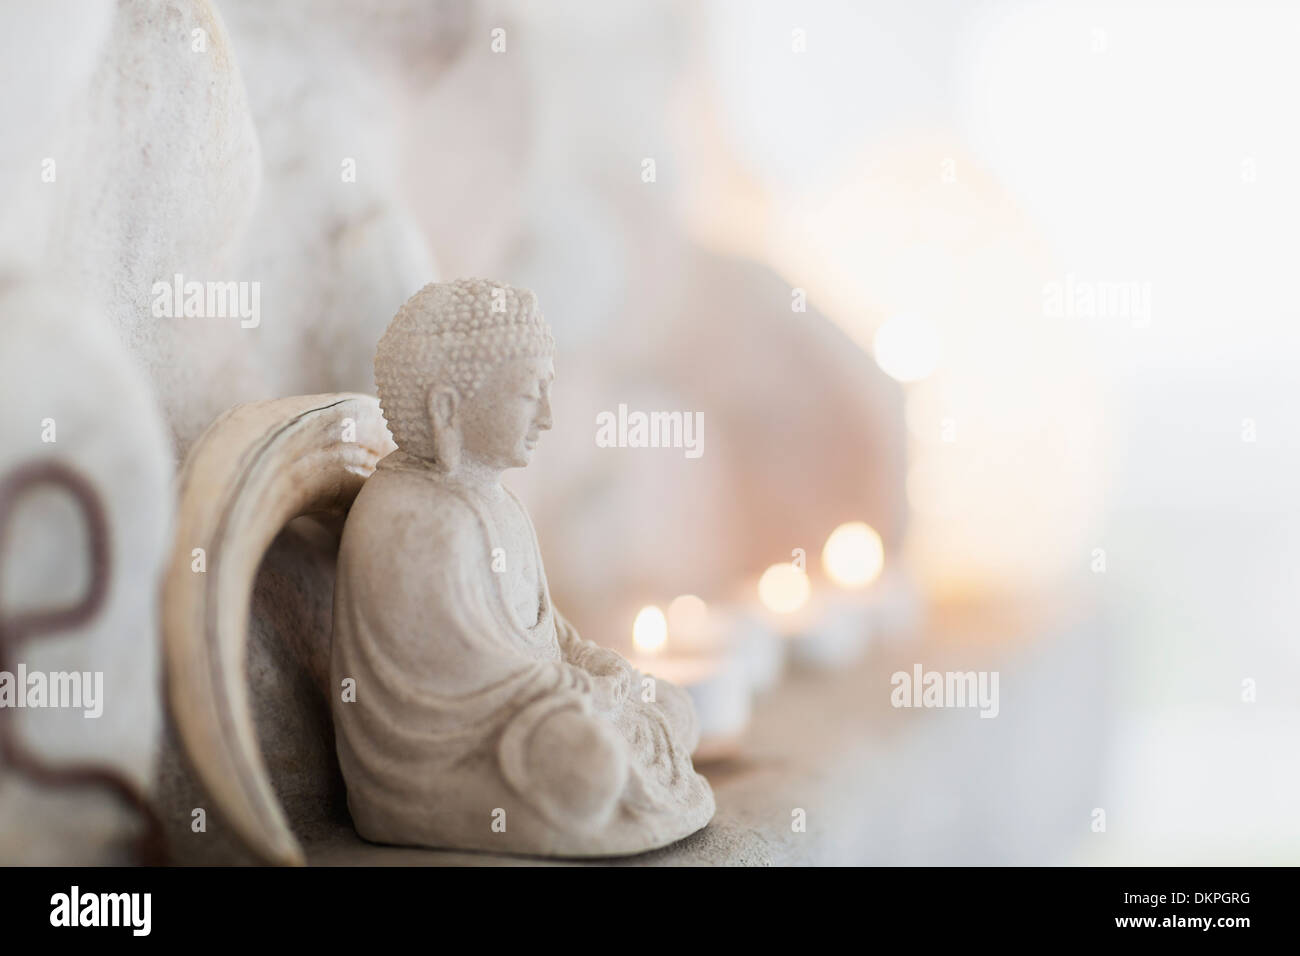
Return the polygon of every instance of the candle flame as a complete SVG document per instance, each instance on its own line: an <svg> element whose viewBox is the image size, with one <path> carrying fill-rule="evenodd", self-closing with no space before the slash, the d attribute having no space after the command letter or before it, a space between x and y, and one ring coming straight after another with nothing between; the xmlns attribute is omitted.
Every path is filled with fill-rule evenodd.
<svg viewBox="0 0 1300 956"><path fill-rule="evenodd" d="M708 604L695 594L684 594L677 597L668 605L667 618L670 634L696 634L706 626L709 613Z"/></svg>
<svg viewBox="0 0 1300 956"><path fill-rule="evenodd" d="M884 565L884 552L882 540L877 532L864 522L850 522L838 526L827 539L822 554L823 567L829 577L838 585L845 588L861 588L873 582L879 577Z"/></svg>
<svg viewBox="0 0 1300 956"><path fill-rule="evenodd" d="M652 605L643 608L638 612L633 625L633 644L639 652L650 654L658 653L663 648L667 638L667 622L663 611L656 606Z"/></svg>
<svg viewBox="0 0 1300 956"><path fill-rule="evenodd" d="M787 614L799 610L809 599L811 588L807 575L804 571L789 563L771 565L763 574L758 583L758 592L760 600L766 608L776 613Z"/></svg>

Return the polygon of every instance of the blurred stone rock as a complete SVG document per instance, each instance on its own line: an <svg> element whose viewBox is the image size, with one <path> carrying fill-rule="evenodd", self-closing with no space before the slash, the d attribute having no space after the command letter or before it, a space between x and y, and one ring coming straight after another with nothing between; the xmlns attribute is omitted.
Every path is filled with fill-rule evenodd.
<svg viewBox="0 0 1300 956"><path fill-rule="evenodd" d="M60 634L37 635L11 651L32 672L102 672L102 715L88 719L81 708L7 709L0 713L27 746L54 767L90 762L110 767L144 790L151 781L161 716L156 590L169 543L171 455L162 422L146 381L135 370L100 315L64 292L30 281L0 280L0 320L5 346L0 351L0 398L5 409L5 440L0 443L0 478L29 463L55 462L68 466L88 481L105 513L109 545L107 598L99 612L85 624ZM127 851L123 842L138 831L141 822L105 789L95 786L56 790L31 785L11 767L0 765L0 862L26 864L121 862ZM18 613L77 605L89 586L91 571L86 522L67 493L47 487L19 498L7 540L0 542L0 613L9 621Z"/></svg>

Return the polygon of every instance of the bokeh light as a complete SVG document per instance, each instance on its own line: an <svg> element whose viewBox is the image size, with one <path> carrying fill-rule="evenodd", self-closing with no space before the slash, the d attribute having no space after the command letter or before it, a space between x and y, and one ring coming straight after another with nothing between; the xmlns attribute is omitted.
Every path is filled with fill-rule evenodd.
<svg viewBox="0 0 1300 956"><path fill-rule="evenodd" d="M633 623L633 644L639 652L653 654L662 650L666 642L668 633L667 621L662 610L658 606L651 605L643 607L638 613Z"/></svg>
<svg viewBox="0 0 1300 956"><path fill-rule="evenodd" d="M793 613L803 607L809 599L811 588L807 574L802 570L789 563L774 564L766 569L758 583L758 594L761 602L768 610L781 614Z"/></svg>
<svg viewBox="0 0 1300 956"><path fill-rule="evenodd" d="M845 588L861 588L872 583L879 577L884 565L884 546L879 534L867 524L859 521L846 523L837 527L828 538L822 552L823 567L827 575L838 585Z"/></svg>

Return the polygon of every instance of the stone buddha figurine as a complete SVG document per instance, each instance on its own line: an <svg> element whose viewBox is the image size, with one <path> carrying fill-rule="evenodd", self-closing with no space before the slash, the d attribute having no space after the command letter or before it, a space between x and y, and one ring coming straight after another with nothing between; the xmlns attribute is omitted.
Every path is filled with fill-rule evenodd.
<svg viewBox="0 0 1300 956"><path fill-rule="evenodd" d="M332 653L333 687L354 687L332 703L338 754L356 830L372 842L575 857L633 854L668 844L705 827L715 811L712 790L690 761L698 736L692 702L677 686L639 674L619 654L582 639L553 606L532 521L522 504L500 481L506 469L526 466L542 432L550 428L554 340L532 293L481 279L428 284L402 306L379 343L374 367L381 407L397 446L362 487L347 519L339 553Z"/></svg>

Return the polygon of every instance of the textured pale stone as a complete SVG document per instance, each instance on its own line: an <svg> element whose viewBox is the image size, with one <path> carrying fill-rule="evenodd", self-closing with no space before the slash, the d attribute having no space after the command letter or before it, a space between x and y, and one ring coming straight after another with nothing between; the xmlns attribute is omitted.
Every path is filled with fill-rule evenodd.
<svg viewBox="0 0 1300 956"><path fill-rule="evenodd" d="M257 396L258 384L247 331L231 318L160 318L153 313L155 283L171 281L176 273L202 282L248 278L234 274L237 250L261 186L259 149L235 55L218 11L204 0L126 0L118 5L111 36L83 93L60 119L60 139L51 148L59 162L58 182L40 186L59 208L43 267L94 302L151 380L175 441L182 445L235 400ZM201 31L203 51L196 50L196 31Z"/></svg>
<svg viewBox="0 0 1300 956"><path fill-rule="evenodd" d="M261 147L262 187L249 231L235 263L239 276L261 282L263 324L248 337L267 393L234 397L230 400L345 390L372 391L370 348L397 307L435 272L433 256L409 207L398 168L412 100L435 84L464 41L467 15L463 1L432 5L414 0L391 3L266 4L260 0L226 0L222 5L237 53ZM447 129L433 122L443 140Z"/></svg>
<svg viewBox="0 0 1300 956"><path fill-rule="evenodd" d="M0 53L13 80L0 91L0 277L0 329L6 411L0 469L4 475L30 460L55 460L85 477L105 509L110 543L110 573L105 606L87 625L63 636L42 636L19 650L30 668L104 672L104 716L93 720L68 710L10 715L32 749L54 766L90 760L120 773L141 788L151 779L161 712L158 677L157 586L172 502L169 484L173 451L164 429L184 433L187 419L201 424L228 403L221 390L244 388L236 340L214 325L157 318L151 312L152 284L179 272L212 278L240 234L257 191L257 146L224 30L215 10L204 0L125 0L115 3L7 3L0 12ZM62 790L32 788L7 771L0 772L0 841L0 859L36 862L122 862L124 839L139 822L102 786ZM41 491L20 506L5 572L5 611L34 602L67 603L86 587L85 533L65 494ZM55 419L57 442L40 442L43 418ZM207 50L194 50L195 31L202 31Z"/></svg>
<svg viewBox="0 0 1300 956"><path fill-rule="evenodd" d="M88 481L105 514L108 535L107 596L99 612L86 623L63 633L34 636L12 650L13 659L33 671L103 672L102 716L87 719L80 709L4 710L0 715L52 767L93 761L122 773L142 790L151 781L159 719L156 587L166 549L171 496L170 449L152 396L105 324L74 297L29 281L0 280L0 325L5 341L0 353L0 400L5 410L5 441L0 442L0 479L25 465L51 461L69 467ZM13 769L0 764L0 863L64 863L125 862L123 840L140 825L113 794L98 786L58 789L31 786ZM91 575L86 520L65 491L44 487L19 498L7 539L1 543L0 610L8 621L21 612L75 605L87 591Z"/></svg>

